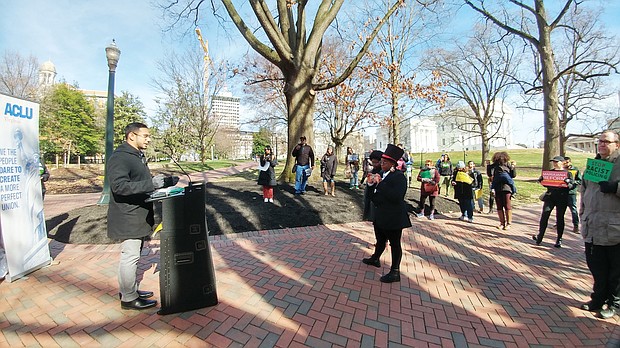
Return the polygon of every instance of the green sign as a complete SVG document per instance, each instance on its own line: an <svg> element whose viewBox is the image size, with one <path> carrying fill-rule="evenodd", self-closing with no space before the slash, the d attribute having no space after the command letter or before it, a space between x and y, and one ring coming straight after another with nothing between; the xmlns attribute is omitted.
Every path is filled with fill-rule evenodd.
<svg viewBox="0 0 620 348"><path fill-rule="evenodd" d="M593 182L608 181L610 177L613 166L613 163L601 160L592 159L588 159L584 173L583 179L588 180Z"/></svg>

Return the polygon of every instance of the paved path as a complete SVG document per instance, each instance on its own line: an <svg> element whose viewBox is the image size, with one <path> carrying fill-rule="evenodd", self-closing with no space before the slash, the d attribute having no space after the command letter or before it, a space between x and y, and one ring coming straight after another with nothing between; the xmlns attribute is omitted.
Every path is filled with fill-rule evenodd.
<svg viewBox="0 0 620 348"><path fill-rule="evenodd" d="M116 273L119 245L66 245L51 240L50 247L54 260L53 265L31 273L27 278L0 284L0 347L69 347L76 346L99 347L477 347L620 347L619 319L601 320L577 307L589 297L591 278L584 261L582 243L578 235L567 231L563 249L552 248L555 233L551 230L541 246L534 246L529 236L536 230L540 207L530 207L514 211L515 226L509 231L496 230L496 217L485 215L477 216L474 224L460 222L454 217L440 218L434 221L413 218L413 226L404 231L403 243L402 282L390 284L379 283L379 277L389 269L389 249L380 260L384 266L380 269L361 264L360 260L370 254L373 241L372 225L364 222L256 232L210 237L217 280L218 306L160 317L154 309L139 312L121 310L117 296ZM160 244L155 240L144 249L139 268L143 271L142 288L154 290L156 299L160 296L158 283Z"/></svg>

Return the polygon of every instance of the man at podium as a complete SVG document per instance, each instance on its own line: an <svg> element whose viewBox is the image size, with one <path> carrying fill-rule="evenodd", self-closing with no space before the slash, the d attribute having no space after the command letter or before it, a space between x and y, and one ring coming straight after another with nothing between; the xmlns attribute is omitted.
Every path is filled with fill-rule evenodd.
<svg viewBox="0 0 620 348"><path fill-rule="evenodd" d="M138 284L136 278L137 266L145 237L151 234L154 221L153 202L144 202L155 189L176 185L177 177L159 175L152 177L143 152L148 146L151 140L149 129L144 123L130 123L125 128L125 140L113 153L106 164L106 172L110 185L111 195L108 210L108 236L113 239L122 241L118 275L120 300L122 309L131 309L140 310L156 306L157 301L148 299L153 296L153 292L138 290Z"/></svg>

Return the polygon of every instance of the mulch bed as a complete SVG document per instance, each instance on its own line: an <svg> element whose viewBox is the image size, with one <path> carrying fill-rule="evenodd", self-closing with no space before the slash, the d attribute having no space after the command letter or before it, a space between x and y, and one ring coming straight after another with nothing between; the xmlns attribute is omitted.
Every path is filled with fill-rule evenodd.
<svg viewBox="0 0 620 348"><path fill-rule="evenodd" d="M328 224L337 224L360 221L362 220L364 189L350 190L347 183L337 183L336 197L324 196L318 184L309 185L305 195L295 195L293 186L289 184L279 184L274 191L275 203L264 203L260 186L249 180L226 181L208 183L206 192L207 198L206 206L207 222L210 235L215 235ZM46 222L49 237L64 243L85 244L107 244L117 242L107 238L107 207L94 205L76 209L67 213L49 218ZM454 200L440 197L436 200L436 208L439 213L458 211L458 205ZM418 205L419 187L413 187L408 190L406 198L409 212L413 214ZM158 233L153 238L160 238Z"/></svg>

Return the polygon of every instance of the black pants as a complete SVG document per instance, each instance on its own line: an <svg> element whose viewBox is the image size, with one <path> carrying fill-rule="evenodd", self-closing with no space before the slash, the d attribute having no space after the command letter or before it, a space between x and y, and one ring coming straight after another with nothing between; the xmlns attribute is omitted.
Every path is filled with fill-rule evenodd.
<svg viewBox="0 0 620 348"><path fill-rule="evenodd" d="M542 240L548 225L548 220L555 206L556 212L556 220L557 236L557 240L561 239L563 235L565 225L564 218L565 212L567 208L568 199L567 195L561 195L557 197L553 197L544 203L542 214L540 219L539 228L538 240Z"/></svg>
<svg viewBox="0 0 620 348"><path fill-rule="evenodd" d="M429 196L421 194L418 208L419 208L421 214L424 214L424 210L426 198L428 197L429 201L430 209L430 215L434 215L435 207L435 200L436 196L429 195Z"/></svg>
<svg viewBox="0 0 620 348"><path fill-rule="evenodd" d="M378 260L384 251L388 240L390 242L392 257L392 261L391 270L399 270L399 266L402 258L402 250L401 243L402 229L392 230L384 229L380 228L375 225L374 228L375 235L377 242L375 248L375 252L371 257Z"/></svg>
<svg viewBox="0 0 620 348"><path fill-rule="evenodd" d="M591 297L593 305L597 306L606 303L620 309L620 244L612 246L601 246L590 243L585 243L585 253L587 265L594 279L593 291Z"/></svg>

